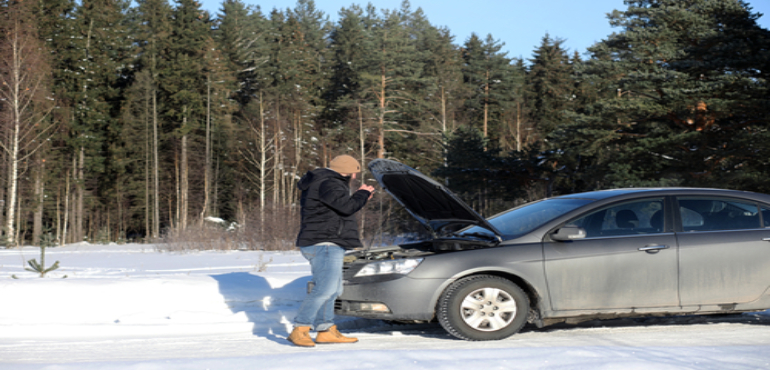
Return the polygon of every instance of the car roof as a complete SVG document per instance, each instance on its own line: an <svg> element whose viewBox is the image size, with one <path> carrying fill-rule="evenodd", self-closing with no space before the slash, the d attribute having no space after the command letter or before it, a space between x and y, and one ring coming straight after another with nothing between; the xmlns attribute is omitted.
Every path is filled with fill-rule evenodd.
<svg viewBox="0 0 770 370"><path fill-rule="evenodd" d="M737 196L753 198L754 199L767 201L770 197L769 195L737 190L706 188L670 187L661 187L657 188L629 188L602 190L564 195L555 197L561 199L583 199L602 200L610 198L621 198L628 195L637 195L645 193L650 193L650 195L676 195L680 194L697 195L728 196Z"/></svg>

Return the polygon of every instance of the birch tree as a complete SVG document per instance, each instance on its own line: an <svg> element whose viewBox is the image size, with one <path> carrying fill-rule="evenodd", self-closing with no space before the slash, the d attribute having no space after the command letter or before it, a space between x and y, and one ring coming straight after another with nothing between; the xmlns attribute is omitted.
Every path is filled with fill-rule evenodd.
<svg viewBox="0 0 770 370"><path fill-rule="evenodd" d="M48 86L49 69L45 59L45 52L36 34L34 19L27 2L10 2L2 18L3 38L0 42L0 99L2 99L3 110L0 122L5 131L0 144L8 157L8 171L6 180L7 196L5 203L6 214L5 237L6 246L17 246L16 227L18 201L20 164L28 160L46 144L50 128L46 121L52 107Z"/></svg>

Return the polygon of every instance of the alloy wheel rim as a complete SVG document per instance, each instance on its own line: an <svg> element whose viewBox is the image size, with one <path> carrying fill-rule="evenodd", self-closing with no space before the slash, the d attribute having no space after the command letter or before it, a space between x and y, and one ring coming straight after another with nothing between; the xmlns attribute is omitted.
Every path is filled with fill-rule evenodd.
<svg viewBox="0 0 770 370"><path fill-rule="evenodd" d="M495 331L500 330L510 325L516 315L517 310L515 299L507 292L500 289L487 287L475 290L466 296L463 300L460 306L460 313L463 320L467 325L474 329L481 331Z"/></svg>

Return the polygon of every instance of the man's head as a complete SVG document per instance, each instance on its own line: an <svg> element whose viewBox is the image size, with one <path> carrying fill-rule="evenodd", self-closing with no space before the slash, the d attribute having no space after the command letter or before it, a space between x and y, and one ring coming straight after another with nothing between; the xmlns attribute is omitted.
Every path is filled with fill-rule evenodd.
<svg viewBox="0 0 770 370"><path fill-rule="evenodd" d="M329 167L330 169L343 175L351 175L351 176L362 171L360 165L356 159L349 155L339 155L331 160Z"/></svg>

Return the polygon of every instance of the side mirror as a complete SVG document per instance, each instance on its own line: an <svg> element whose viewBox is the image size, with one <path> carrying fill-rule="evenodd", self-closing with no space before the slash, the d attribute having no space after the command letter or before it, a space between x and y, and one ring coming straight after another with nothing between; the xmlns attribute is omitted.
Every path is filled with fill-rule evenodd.
<svg viewBox="0 0 770 370"><path fill-rule="evenodd" d="M558 241L566 241L577 240L582 239L586 237L586 233L585 229L579 227L574 225L565 225L551 234L551 239Z"/></svg>

